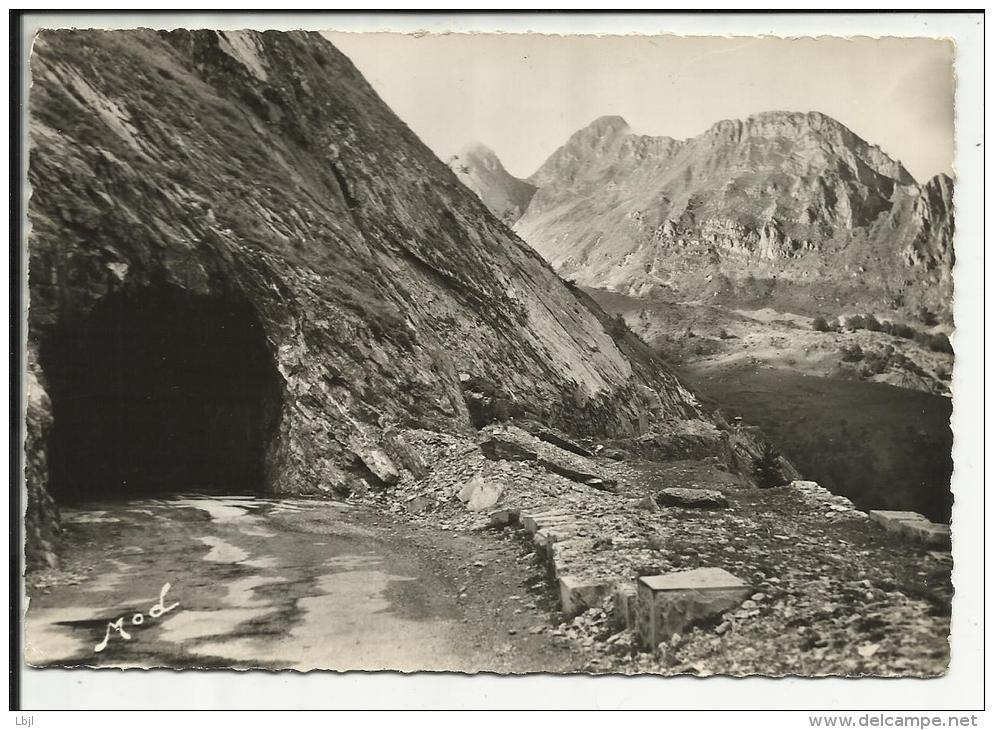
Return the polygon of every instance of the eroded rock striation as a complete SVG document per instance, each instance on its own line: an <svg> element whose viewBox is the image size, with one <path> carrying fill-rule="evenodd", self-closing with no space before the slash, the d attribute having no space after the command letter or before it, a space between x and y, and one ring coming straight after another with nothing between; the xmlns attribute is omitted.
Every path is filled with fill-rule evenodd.
<svg viewBox="0 0 994 730"><path fill-rule="evenodd" d="M396 482L399 470L425 470L392 434L400 426L466 435L494 415L471 419L464 382L486 383L503 407L575 436L634 438L665 422L702 418L695 399L629 332L609 333L610 321L592 301L562 283L549 265L498 221L381 101L348 59L317 33L178 31L42 31L35 40L31 62L30 131L29 340L40 355L27 361L32 390L27 421L28 563L51 561L58 520L48 494L52 475L73 475L73 458L85 461L65 429L85 429L92 410L71 410L80 388L92 399L123 397L103 388L122 358L166 348L131 371L136 379L156 370L133 388L138 406L167 390L183 363L169 370L169 342L183 343L183 358L202 357L217 381L198 385L169 406L168 417L206 429L162 464L162 477L188 454L207 465L219 453L259 452L261 462L240 464L239 478L258 476L260 491L272 494L343 493L362 483L380 487ZM203 408L192 415L179 412L185 402L201 400ZM249 360L253 379L230 382ZM161 334L161 342L142 342L149 330ZM125 492L136 484L129 476L116 486ZM130 342L114 335L127 322ZM231 415L230 402L251 404ZM223 345L226 357L206 357Z"/></svg>

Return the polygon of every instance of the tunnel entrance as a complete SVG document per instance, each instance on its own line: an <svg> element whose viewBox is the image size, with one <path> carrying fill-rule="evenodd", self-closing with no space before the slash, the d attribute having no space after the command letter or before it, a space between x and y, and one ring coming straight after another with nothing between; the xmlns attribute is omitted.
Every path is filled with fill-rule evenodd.
<svg viewBox="0 0 994 730"><path fill-rule="evenodd" d="M247 304L212 296L193 295L177 288L163 287L107 295L86 318L53 334L41 349L41 365L48 381L53 417L48 456L51 492L57 501L78 502L93 498L134 497L177 492L254 493L264 490L266 477L265 458L279 418L283 388L259 320Z"/></svg>

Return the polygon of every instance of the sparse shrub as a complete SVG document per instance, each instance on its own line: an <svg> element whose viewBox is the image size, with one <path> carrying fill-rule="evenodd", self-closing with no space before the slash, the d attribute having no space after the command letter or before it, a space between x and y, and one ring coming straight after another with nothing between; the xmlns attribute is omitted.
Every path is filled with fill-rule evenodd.
<svg viewBox="0 0 994 730"><path fill-rule="evenodd" d="M719 334L720 339L726 340L729 339L735 339L735 335L730 334L726 329L722 328Z"/></svg>
<svg viewBox="0 0 994 730"><path fill-rule="evenodd" d="M914 339L915 334L915 330L907 324L897 324L895 327L895 334L900 337L906 339Z"/></svg>
<svg viewBox="0 0 994 730"><path fill-rule="evenodd" d="M852 331L865 328L865 318L861 315L858 314L845 318L845 326Z"/></svg>
<svg viewBox="0 0 994 730"><path fill-rule="evenodd" d="M890 360L890 354L880 351L870 351L865 354L865 363L861 371L864 377L870 377L884 372L888 367Z"/></svg>
<svg viewBox="0 0 994 730"><path fill-rule="evenodd" d="M864 358L864 353L860 345L856 344L842 346L842 360L846 362L858 362Z"/></svg>
<svg viewBox="0 0 994 730"><path fill-rule="evenodd" d="M900 356L900 362L898 363L898 367L917 376L927 378L928 374L924 369L911 360L903 356Z"/></svg>
<svg viewBox="0 0 994 730"><path fill-rule="evenodd" d="M780 464L781 454L772 444L766 444L760 456L753 460L753 473L759 487L764 489L779 486L783 480Z"/></svg>
<svg viewBox="0 0 994 730"><path fill-rule="evenodd" d="M932 334L926 333L917 333L914 338L916 342L933 351L942 353L953 354L953 350L947 335L943 333L936 333Z"/></svg>
<svg viewBox="0 0 994 730"><path fill-rule="evenodd" d="M717 407L712 414L712 419L717 428L727 431L732 429L724 415Z"/></svg>
<svg viewBox="0 0 994 730"><path fill-rule="evenodd" d="M882 331L882 326L878 319L872 313L865 315L864 320L864 328L870 331Z"/></svg>
<svg viewBox="0 0 994 730"><path fill-rule="evenodd" d="M825 317L821 315L817 315L812 322L812 330L819 332L827 332L831 331L831 327Z"/></svg>
<svg viewBox="0 0 994 730"><path fill-rule="evenodd" d="M881 324L881 331L891 335L905 339L914 339L915 335L915 330L911 327L905 324L892 322L888 321Z"/></svg>
<svg viewBox="0 0 994 730"><path fill-rule="evenodd" d="M917 311L917 317L920 322L926 326L930 327L938 324L938 319L935 313L922 304Z"/></svg>
<svg viewBox="0 0 994 730"><path fill-rule="evenodd" d="M948 336L943 333L937 333L930 339L929 347L935 351L950 354L954 353L951 343L949 340Z"/></svg>
<svg viewBox="0 0 994 730"><path fill-rule="evenodd" d="M629 331L627 324L621 314L616 314L610 321L608 328L608 333L614 338L624 337Z"/></svg>

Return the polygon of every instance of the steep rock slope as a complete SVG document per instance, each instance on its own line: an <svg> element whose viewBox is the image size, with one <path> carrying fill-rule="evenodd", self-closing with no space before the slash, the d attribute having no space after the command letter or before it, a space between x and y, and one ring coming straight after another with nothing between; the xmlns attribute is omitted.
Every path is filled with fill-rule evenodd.
<svg viewBox="0 0 994 730"><path fill-rule="evenodd" d="M939 271L944 278L949 276L954 262L954 253L952 244L954 231L953 194L954 183L946 174L939 174L921 186L903 190L895 198L893 207L886 218L875 222L871 236L889 237L901 243L900 252L906 266Z"/></svg>
<svg viewBox="0 0 994 730"><path fill-rule="evenodd" d="M855 299L869 307L912 311L923 305L948 315L952 284L952 181L943 175L920 186L899 163L831 118L819 113L767 112L742 120L721 121L699 136L684 141L635 134L621 117L603 117L577 132L528 179L539 188L514 229L564 275L582 284L638 295L653 293L733 301L755 296L749 276L767 281L770 287L802 285L813 289L809 302Z"/></svg>
<svg viewBox="0 0 994 730"><path fill-rule="evenodd" d="M448 161L449 167L464 184L476 193L493 214L508 225L513 225L523 214L535 192L535 186L509 174L494 152L484 145L478 143L467 146Z"/></svg>
<svg viewBox="0 0 994 730"><path fill-rule="evenodd" d="M29 375L37 381L28 415L29 565L50 561L55 515L46 494L47 429L56 428L77 382L109 378L102 372L67 372L60 355L69 343L89 342L108 311L123 318L133 309L165 321L161 331L179 328L161 302L181 302L192 328L213 317L223 324L243 317L245 337L260 332L271 362L259 372L278 381L249 426L263 431L265 492L320 493L390 480L405 456L388 434L398 424L458 433L472 428L462 390L465 381L488 381L531 416L577 434L636 435L665 420L700 417L695 400L631 335L607 334L608 317L589 301L581 302L542 259L495 218L383 103L348 60L317 33L44 31L34 41L30 100L29 312Z"/></svg>

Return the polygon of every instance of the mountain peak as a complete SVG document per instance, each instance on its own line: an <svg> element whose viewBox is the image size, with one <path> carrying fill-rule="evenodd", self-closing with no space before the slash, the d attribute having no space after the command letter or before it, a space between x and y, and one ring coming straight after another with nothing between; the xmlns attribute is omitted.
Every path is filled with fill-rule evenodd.
<svg viewBox="0 0 994 730"><path fill-rule="evenodd" d="M777 121L798 123L821 124L825 124L843 126L839 121L830 116L819 111L808 111L808 112L785 110L768 110L747 116L747 121Z"/></svg>
<svg viewBox="0 0 994 730"><path fill-rule="evenodd" d="M623 117L616 115L605 115L597 118L586 126L580 129L571 136L570 141L585 141L589 140L604 141L610 141L632 133L631 127Z"/></svg>
<svg viewBox="0 0 994 730"><path fill-rule="evenodd" d="M463 146L458 153L448 160L448 166L454 172L461 182L472 190L496 216L509 225L513 224L524 211L535 191L534 186L513 176L507 172L496 153L481 142L472 142Z"/></svg>
<svg viewBox="0 0 994 730"><path fill-rule="evenodd" d="M952 189L954 182L953 178L949 175L943 172L940 172L928 180L925 184L927 186L933 186L945 189Z"/></svg>
<svg viewBox="0 0 994 730"><path fill-rule="evenodd" d="M630 126L624 118L618 115L604 115L597 118L586 127L586 129L605 130L609 130L621 132L630 131Z"/></svg>
<svg viewBox="0 0 994 730"><path fill-rule="evenodd" d="M845 125L832 117L821 112L813 111L806 112L782 110L769 110L752 114L742 119L724 119L713 124L705 134L721 134L733 130L740 132L746 131L753 134L775 132L779 133L798 132L805 130L821 130L849 134L853 134Z"/></svg>
<svg viewBox="0 0 994 730"><path fill-rule="evenodd" d="M493 150L485 144L479 141L472 141L463 145L459 150L455 157L467 157L471 156L485 158L496 158L497 156Z"/></svg>
<svg viewBox="0 0 994 730"><path fill-rule="evenodd" d="M586 168L592 165L596 165L598 160L610 159L632 134L632 130L625 119L617 115L605 115L597 118L585 127L573 133L562 147L558 148L528 180L534 185L541 186L553 179L565 179L572 180Z"/></svg>
<svg viewBox="0 0 994 730"><path fill-rule="evenodd" d="M486 145L481 142L473 141L462 146L456 154L449 158L448 162L450 167L468 165L487 168L493 170L503 170L502 164L496 153Z"/></svg>
<svg viewBox="0 0 994 730"><path fill-rule="evenodd" d="M797 111L772 110L753 114L743 119L728 119L717 122L701 136L706 139L737 143L748 138L780 138L794 140L813 135L825 141L837 151L846 149L860 158L877 173L893 179L900 184L914 184L915 180L899 161L892 158L877 146L866 141L838 120L822 112L816 111L801 112Z"/></svg>

